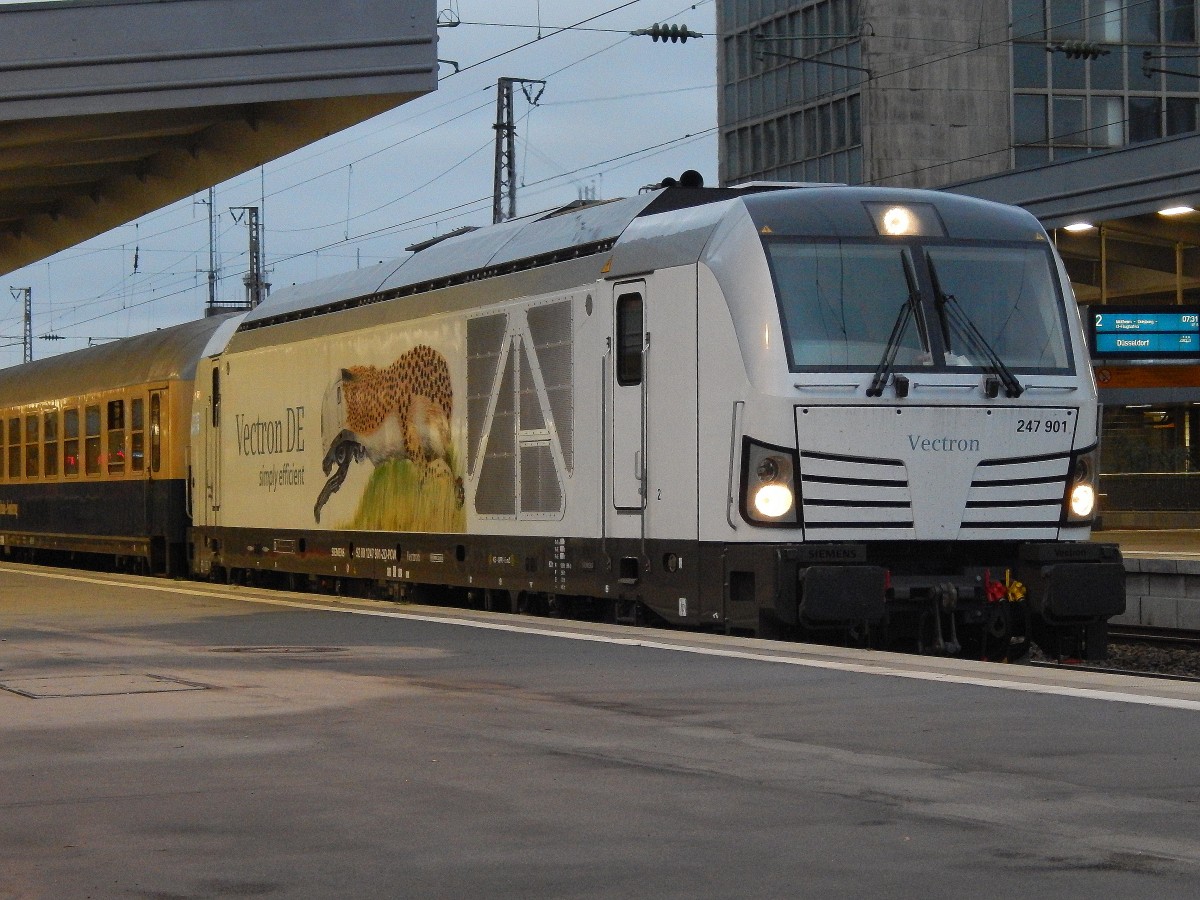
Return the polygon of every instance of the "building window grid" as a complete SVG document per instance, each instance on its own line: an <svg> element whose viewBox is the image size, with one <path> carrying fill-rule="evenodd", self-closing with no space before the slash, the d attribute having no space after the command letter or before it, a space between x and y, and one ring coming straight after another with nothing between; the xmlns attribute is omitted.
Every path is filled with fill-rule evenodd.
<svg viewBox="0 0 1200 900"><path fill-rule="evenodd" d="M1084 0L1012 0L1014 92L1041 94L1046 101L1045 141L1026 145L1013 140L1016 165L1073 157L1085 153L1195 130L1200 114L1200 69L1195 58L1181 55L1160 65L1190 74L1155 73L1147 80L1141 73L1143 51L1168 56L1186 51L1200 52L1197 0ZM727 179L761 176L816 180L836 167L835 159L859 158L858 168L848 165L851 182L861 170L861 146L789 162L779 137L784 116L750 123L787 105L791 97L805 98L816 88L822 102L838 92L857 88L852 71L770 57L761 62L754 60L753 35L850 33L858 16L857 0L820 0L797 7L795 0L739 0L722 5L722 31L726 33L723 124L726 131ZM811 38L798 41L800 55L853 65L861 64L861 43L854 39ZM1046 40L1080 39L1122 45L1097 61L1067 60L1063 54L1045 54ZM1042 53L1042 86L1020 84L1016 57L1024 48L1026 61ZM760 139L769 127L775 131L775 153L763 158L748 129L757 126ZM1063 113L1076 123L1081 109L1084 117L1083 127L1064 132ZM792 140L793 155L799 157L803 142ZM1147 100L1158 100L1153 113L1147 115ZM1075 103L1055 103L1059 99L1075 98ZM781 163L768 166L772 156Z"/></svg>
<svg viewBox="0 0 1200 900"><path fill-rule="evenodd" d="M1197 58L1183 53L1199 53L1196 0L1165 0L1129 5L1121 0L1013 0L1013 125L1014 163L1019 167L1196 130L1200 100L1200 80L1186 75L1155 73L1147 79L1142 72L1144 50L1160 56L1178 56L1156 66L1200 75ZM1046 40L1084 39L1112 45L1112 57L1094 61L1068 60L1065 55L1044 53ZM1022 98L1044 97L1045 122L1021 121L1021 113L1037 115L1038 106L1022 102ZM1044 133L1045 140L1032 142L1020 139L1032 132ZM1048 57L1046 65L1037 67L1038 51ZM1086 119L1077 122L1080 110Z"/></svg>
<svg viewBox="0 0 1200 900"><path fill-rule="evenodd" d="M788 20L793 25L803 21L806 15L813 24L821 21L839 23L854 21L855 16L850 13L857 7L857 0L811 0L807 3L798 3L794 0L737 0L722 4L720 29L722 33L729 34L760 26L766 21ZM797 33L799 29L793 28L791 33Z"/></svg>
<svg viewBox="0 0 1200 900"><path fill-rule="evenodd" d="M722 9L727 36L724 48L724 109L726 181L763 177L791 180L859 182L862 176L860 73L841 66L861 66L861 43L857 34L858 0L818 0L798 8L793 0L729 3ZM761 34L767 37L817 35L790 43L783 52L837 64L832 66L768 56L761 61L754 59L753 36Z"/></svg>
<svg viewBox="0 0 1200 900"><path fill-rule="evenodd" d="M855 67L862 67L862 43L856 38L853 42L842 43L802 60L778 60L768 56L756 70L742 59L753 51L736 52L726 47L722 123L727 126L764 115L784 107L823 102L833 97L860 90L864 77ZM748 32L728 37L727 42L749 46L753 35Z"/></svg>
<svg viewBox="0 0 1200 900"><path fill-rule="evenodd" d="M861 96L853 95L742 127L726 135L726 162L729 176L739 179L767 176L792 180L797 178L793 171L799 163L807 174L801 180L832 180L817 175L822 170L820 160L828 158L826 165L845 172L839 181L854 181L861 168L849 169L850 159L861 159L861 152L852 156L847 151L861 147Z"/></svg>

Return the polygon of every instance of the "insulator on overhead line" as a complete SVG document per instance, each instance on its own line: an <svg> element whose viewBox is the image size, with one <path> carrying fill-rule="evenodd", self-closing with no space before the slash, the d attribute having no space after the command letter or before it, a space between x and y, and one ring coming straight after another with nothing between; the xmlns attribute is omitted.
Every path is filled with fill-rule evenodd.
<svg viewBox="0 0 1200 900"><path fill-rule="evenodd" d="M1110 53L1110 49L1097 43L1078 40L1065 40L1046 45L1047 52L1061 52L1071 59L1094 59Z"/></svg>
<svg viewBox="0 0 1200 900"><path fill-rule="evenodd" d="M676 24L671 25L655 23L650 29L640 29L630 32L634 36L651 36L653 41L686 43L689 38L702 38L703 34L689 29L686 25Z"/></svg>

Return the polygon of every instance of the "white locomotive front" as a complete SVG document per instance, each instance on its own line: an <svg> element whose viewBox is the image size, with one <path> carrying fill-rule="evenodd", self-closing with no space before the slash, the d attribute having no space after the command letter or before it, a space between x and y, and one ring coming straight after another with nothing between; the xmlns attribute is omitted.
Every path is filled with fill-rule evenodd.
<svg viewBox="0 0 1200 900"><path fill-rule="evenodd" d="M1022 210L946 194L829 187L745 196L711 240L704 257L730 310L739 352L735 358L716 336L702 342L713 387L710 402L727 408L733 434L706 445L715 456L735 450L730 471L737 498L728 541L774 544L775 568L795 568L796 598L781 589L791 575L750 566L727 578L757 593L760 580L774 583L777 603L757 605L784 626L843 628L849 623L913 633L924 649L1006 657L1038 630L1043 643L1069 642L1071 652L1102 652L1104 620L1124 608L1124 571L1116 548L1088 541L1095 516L1099 426L1097 399L1078 312L1064 271L1041 225Z"/></svg>

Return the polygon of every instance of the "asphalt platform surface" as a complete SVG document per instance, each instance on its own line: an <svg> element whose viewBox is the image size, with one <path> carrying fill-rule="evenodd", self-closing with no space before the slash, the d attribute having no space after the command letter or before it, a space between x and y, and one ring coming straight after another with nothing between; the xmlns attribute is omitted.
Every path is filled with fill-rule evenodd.
<svg viewBox="0 0 1200 900"><path fill-rule="evenodd" d="M1018 898L1193 898L1200 881L1200 692L1198 684L922 658L224 587L3 565L0 569L0 900L39 898L760 897Z"/></svg>

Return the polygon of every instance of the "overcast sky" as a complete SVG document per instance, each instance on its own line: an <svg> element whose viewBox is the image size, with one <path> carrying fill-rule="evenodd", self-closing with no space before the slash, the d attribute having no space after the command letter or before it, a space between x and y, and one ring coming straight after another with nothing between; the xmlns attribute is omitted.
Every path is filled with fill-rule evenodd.
<svg viewBox="0 0 1200 900"><path fill-rule="evenodd" d="M461 19L462 25L439 28L438 56L467 67L509 49L520 48L455 76L443 65L438 91L215 187L223 299L240 299L247 257L246 226L234 222L230 207L262 206L269 279L275 287L304 282L403 254L403 246L464 225L483 225L491 222L496 82L500 76L547 80L536 107L517 94L518 215L556 207L592 190L599 199L635 195L641 187L693 167L716 184L714 0L439 0L442 20ZM34 358L202 317L207 295L208 223L201 193L7 276L6 286L33 287ZM665 44L627 33L657 22L682 23L707 36L682 44ZM0 335L22 334L22 304L7 291L0 295ZM21 362L19 342L0 341L0 367ZM606 12L578 29L556 30ZM49 332L65 340L41 340Z"/></svg>

